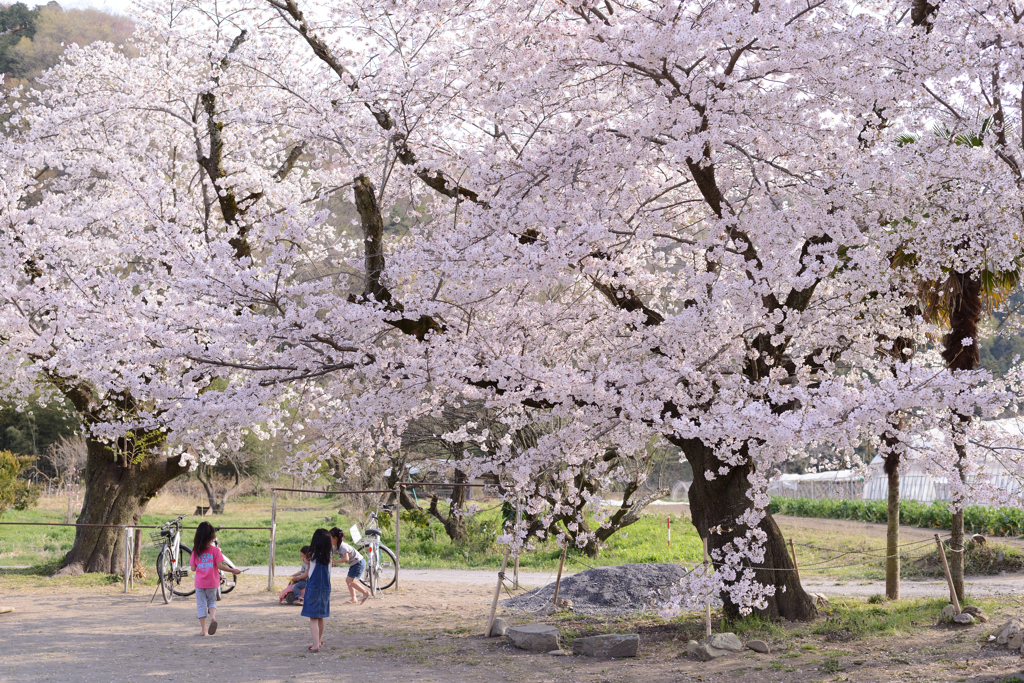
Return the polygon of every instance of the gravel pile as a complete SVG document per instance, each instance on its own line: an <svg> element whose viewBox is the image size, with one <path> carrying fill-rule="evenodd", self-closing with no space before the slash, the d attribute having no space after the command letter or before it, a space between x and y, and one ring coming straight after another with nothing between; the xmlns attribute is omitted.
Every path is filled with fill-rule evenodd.
<svg viewBox="0 0 1024 683"><path fill-rule="evenodd" d="M563 577L559 590L559 600L565 599L572 600L574 612L597 615L623 615L651 609L658 603L667 598L669 587L678 582L687 572L686 568L673 563L646 563L592 568L568 577ZM554 582L500 602L505 609L515 612L537 611L551 602L554 591Z"/></svg>

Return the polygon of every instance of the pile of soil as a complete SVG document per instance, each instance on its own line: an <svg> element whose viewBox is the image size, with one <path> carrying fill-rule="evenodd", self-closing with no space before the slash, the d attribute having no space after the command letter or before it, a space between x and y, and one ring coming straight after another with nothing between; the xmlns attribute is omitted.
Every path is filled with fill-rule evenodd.
<svg viewBox="0 0 1024 683"><path fill-rule="evenodd" d="M667 598L669 588L687 574L687 569L681 565L669 563L646 563L592 568L568 577L563 577L559 590L559 601L566 599L572 601L572 610L582 614L605 615L624 615L653 609ZM537 611L552 602L555 583L546 585L502 601L502 607L513 612L524 612Z"/></svg>

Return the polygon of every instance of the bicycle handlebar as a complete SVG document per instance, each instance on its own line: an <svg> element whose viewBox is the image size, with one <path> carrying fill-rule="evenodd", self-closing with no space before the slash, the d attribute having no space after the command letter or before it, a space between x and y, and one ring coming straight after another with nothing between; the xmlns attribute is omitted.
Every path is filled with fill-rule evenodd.
<svg viewBox="0 0 1024 683"><path fill-rule="evenodd" d="M170 527L181 521L188 513L183 513L173 520L166 523L159 528L165 529Z"/></svg>

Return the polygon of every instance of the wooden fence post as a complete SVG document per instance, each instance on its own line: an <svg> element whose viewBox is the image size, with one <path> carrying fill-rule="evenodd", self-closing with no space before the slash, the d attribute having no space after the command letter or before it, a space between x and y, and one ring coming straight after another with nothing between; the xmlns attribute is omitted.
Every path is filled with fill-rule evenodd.
<svg viewBox="0 0 1024 683"><path fill-rule="evenodd" d="M705 605L705 625L706 637L710 637L711 633L711 614L710 595L706 598ZM707 534L703 539L703 561L705 572L705 577L709 576L709 566L708 541Z"/></svg>
<svg viewBox="0 0 1024 683"><path fill-rule="evenodd" d="M124 531L125 550L124 557L124 585L123 592L127 594L130 580L133 569L133 562L132 553L134 546L134 533L132 528L128 527L122 527Z"/></svg>
<svg viewBox="0 0 1024 683"><path fill-rule="evenodd" d="M800 582L799 570L798 566L797 561L793 539L789 538L789 543L797 581Z"/></svg>
<svg viewBox="0 0 1024 683"><path fill-rule="evenodd" d="M937 532L934 536L939 552L945 575L950 592L950 601L955 607L957 614L961 614L961 607L954 588L944 550L939 535Z"/></svg>
<svg viewBox="0 0 1024 683"><path fill-rule="evenodd" d="M398 591L398 585L400 565L400 517L402 509L401 498L402 488L401 484L396 484L395 491L396 495L395 518L395 535L396 533L395 546L396 570L394 587L396 592Z"/></svg>
<svg viewBox="0 0 1024 683"><path fill-rule="evenodd" d="M514 581L513 586L515 589L519 589L519 564L520 560L518 550L514 559ZM516 517L516 525L517 531L521 521L521 498L517 498Z"/></svg>
<svg viewBox="0 0 1024 683"><path fill-rule="evenodd" d="M557 608L557 602L563 568L566 555L567 542L563 544L555 585L552 602Z"/></svg>
<svg viewBox="0 0 1024 683"><path fill-rule="evenodd" d="M276 489L272 489L272 511L270 535L269 563L268 570L268 589L269 593L274 591L275 560L276 550L276 519L277 493Z"/></svg>
<svg viewBox="0 0 1024 683"><path fill-rule="evenodd" d="M511 547L507 546L505 551L501 569L498 574L498 580L492 602L492 605L486 627L484 637L489 639L495 616L497 604L504 578L505 571Z"/></svg>

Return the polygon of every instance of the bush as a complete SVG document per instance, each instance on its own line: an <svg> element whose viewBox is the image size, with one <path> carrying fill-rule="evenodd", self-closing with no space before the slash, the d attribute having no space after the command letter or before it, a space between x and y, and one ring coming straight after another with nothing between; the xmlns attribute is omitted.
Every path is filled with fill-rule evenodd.
<svg viewBox="0 0 1024 683"><path fill-rule="evenodd" d="M774 514L821 518L842 519L876 523L885 523L887 518L887 501L839 500L772 497L769 510ZM999 536L1020 536L1024 530L1024 511L1014 508L994 508L986 506L968 506L965 510L965 532ZM951 528L952 516L947 503L938 501L928 504L911 501L902 501L900 507L900 524L947 530Z"/></svg>
<svg viewBox="0 0 1024 683"><path fill-rule="evenodd" d="M17 456L8 450L0 450L0 516L11 507L20 510L25 510L34 504L39 495L38 488L19 478L19 474L27 467L31 459Z"/></svg>

